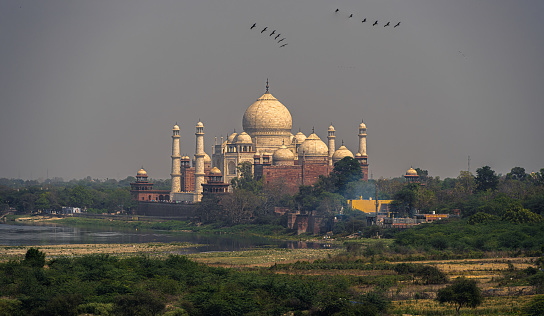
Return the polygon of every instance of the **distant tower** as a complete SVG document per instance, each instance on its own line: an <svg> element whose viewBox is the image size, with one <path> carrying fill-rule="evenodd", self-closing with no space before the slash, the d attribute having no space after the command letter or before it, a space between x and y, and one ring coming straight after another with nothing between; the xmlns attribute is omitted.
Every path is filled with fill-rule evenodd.
<svg viewBox="0 0 544 316"><path fill-rule="evenodd" d="M206 183L205 182L204 159L205 154L204 149L204 131L203 133L204 128L203 123L199 121L196 126L196 146L195 159L196 163L195 170L195 200L200 202L202 195L203 189L202 184Z"/></svg>
<svg viewBox="0 0 544 316"><path fill-rule="evenodd" d="M180 169L180 157L181 159L180 150L180 133L179 135L180 129L176 122L172 130L173 131L172 140L172 153L171 157L172 159L171 180L172 184L171 185L171 192L170 197L173 197L173 193L181 192L180 176L181 178Z"/></svg>
<svg viewBox="0 0 544 316"><path fill-rule="evenodd" d="M367 179L368 181L368 160L366 146L366 139L367 135L366 130L367 130L366 126L363 121L359 126L359 150L355 157L359 162L361 167L362 173L362 179L366 181Z"/></svg>
<svg viewBox="0 0 544 316"><path fill-rule="evenodd" d="M332 124L332 122L328 129L328 137L327 135L328 141L328 152L329 162L329 166L332 166L333 164L332 157L336 149L335 148L335 130Z"/></svg>

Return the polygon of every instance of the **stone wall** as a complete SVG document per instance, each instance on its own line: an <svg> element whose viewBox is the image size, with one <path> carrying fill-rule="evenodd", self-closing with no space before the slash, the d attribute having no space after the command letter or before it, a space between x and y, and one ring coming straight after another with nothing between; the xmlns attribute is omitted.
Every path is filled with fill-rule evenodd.
<svg viewBox="0 0 544 316"><path fill-rule="evenodd" d="M135 213L136 215L147 216L174 217L177 219L188 219L193 218L196 214L196 205L192 204L170 203L139 202L136 208Z"/></svg>

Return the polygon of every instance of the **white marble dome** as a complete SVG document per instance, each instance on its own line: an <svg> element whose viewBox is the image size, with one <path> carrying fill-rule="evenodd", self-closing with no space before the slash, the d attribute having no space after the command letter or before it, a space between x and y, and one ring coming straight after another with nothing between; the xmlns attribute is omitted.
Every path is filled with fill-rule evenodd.
<svg viewBox="0 0 544 316"><path fill-rule="evenodd" d="M234 132L227 137L227 142L229 143L233 143L235 139L238 134L235 132Z"/></svg>
<svg viewBox="0 0 544 316"><path fill-rule="evenodd" d="M240 143L247 144L252 143L252 140L250 136L244 131L236 137L235 143Z"/></svg>
<svg viewBox="0 0 544 316"><path fill-rule="evenodd" d="M307 158L318 157L328 157L328 148L326 144L314 133L310 134L304 142L300 145L298 153L300 158L303 156Z"/></svg>
<svg viewBox="0 0 544 316"><path fill-rule="evenodd" d="M300 130L295 136L295 138L298 144L302 144L306 139L307 138Z"/></svg>
<svg viewBox="0 0 544 316"><path fill-rule="evenodd" d="M343 145L337 149L334 153L332 157L333 163L335 163L348 156L354 158L354 156L352 152L346 147Z"/></svg>
<svg viewBox="0 0 544 316"><path fill-rule="evenodd" d="M270 135L279 135L290 136L292 125L292 118L288 109L273 96L268 92L266 92L245 111L243 118L243 128L250 136L261 135L265 136Z"/></svg>
<svg viewBox="0 0 544 316"><path fill-rule="evenodd" d="M294 155L292 151L288 149L284 144L280 148L275 151L272 157L274 163L282 161L294 161L295 156Z"/></svg>

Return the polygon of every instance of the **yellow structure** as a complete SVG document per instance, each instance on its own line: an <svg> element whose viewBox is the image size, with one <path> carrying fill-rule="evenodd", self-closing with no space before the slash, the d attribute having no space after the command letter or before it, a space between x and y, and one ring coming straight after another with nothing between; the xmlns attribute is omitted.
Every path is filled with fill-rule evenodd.
<svg viewBox="0 0 544 316"><path fill-rule="evenodd" d="M378 213L389 213L391 208L390 204L394 201L392 200L367 200L360 199L356 200L348 200L348 205L353 209L359 210L366 213L376 213L376 203L378 203Z"/></svg>

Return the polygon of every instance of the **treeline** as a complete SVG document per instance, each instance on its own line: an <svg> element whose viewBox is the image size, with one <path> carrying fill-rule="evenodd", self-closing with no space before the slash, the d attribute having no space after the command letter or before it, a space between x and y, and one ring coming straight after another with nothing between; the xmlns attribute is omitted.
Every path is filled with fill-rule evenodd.
<svg viewBox="0 0 544 316"><path fill-rule="evenodd" d="M60 257L46 262L44 253L36 249L30 248L24 260L0 264L0 315L77 315L84 314L107 315L284 315L289 313L315 315L377 315L388 308L389 302L377 291L364 294L350 289L359 282L360 277L336 276L308 276L277 274L264 268L253 271L210 267L193 262L182 256L172 255L165 259L155 259L143 256L122 259L106 255L91 255L75 258Z"/></svg>
<svg viewBox="0 0 544 316"><path fill-rule="evenodd" d="M101 180L88 177L84 179L65 182L60 178L50 179L43 182L13 179L0 178L0 212L13 208L22 213L41 212L48 210L59 211L64 206L79 207L93 213L113 212L130 209L136 205L130 194L130 183L137 181L134 177L128 177L122 180L111 179ZM156 189L170 189L170 180L152 180Z"/></svg>
<svg viewBox="0 0 544 316"><path fill-rule="evenodd" d="M463 218L474 216L473 221L485 222L493 220L524 223L541 221L544 213L544 169L528 175L523 168L515 167L505 176L498 175L488 166L478 168L475 175L462 170L457 178L447 178L442 180L438 177L429 176L426 170L415 168L420 178L418 183L408 183L404 178L384 179L364 181L360 179L361 171L358 163L354 158L346 157L335 164L333 172L327 177L322 176L313 186L300 186L298 193L288 192L287 186L277 183L272 185L263 183L263 179L258 180L253 177L250 163L244 163L239 166L241 176L232 180L234 192L228 195L211 197L203 200L199 207L203 222L210 223L219 221L229 225L245 223L286 223L286 218L281 219L273 216L275 207L282 207L291 210L323 216L328 219L322 223L336 234L364 231L368 223L364 213L351 210L346 201L350 199L368 198L389 199L394 200L391 209L394 217L412 216L417 213L421 214L438 213L453 214L458 210ZM342 221L333 222L332 218L343 212Z"/></svg>

